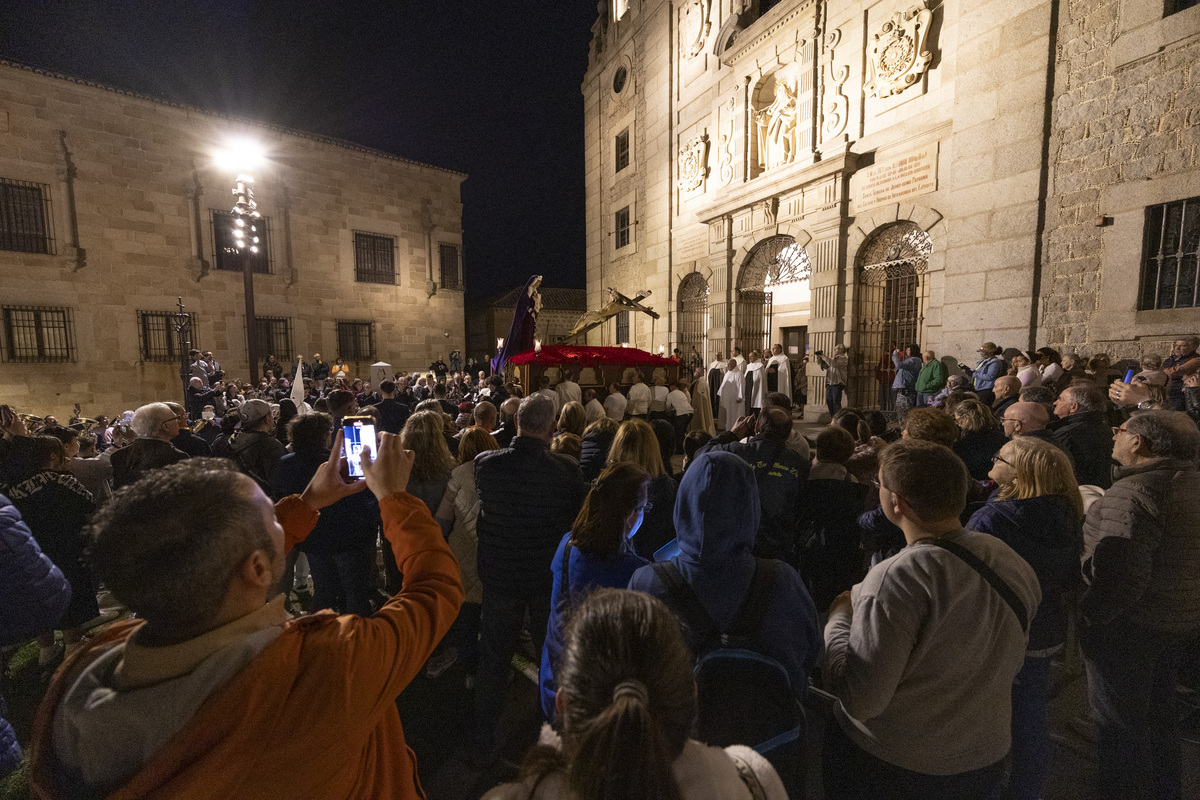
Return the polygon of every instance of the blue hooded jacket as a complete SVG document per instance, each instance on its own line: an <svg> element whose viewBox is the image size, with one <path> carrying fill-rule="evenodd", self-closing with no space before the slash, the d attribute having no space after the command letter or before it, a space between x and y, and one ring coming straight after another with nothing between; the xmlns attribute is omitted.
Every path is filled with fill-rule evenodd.
<svg viewBox="0 0 1200 800"><path fill-rule="evenodd" d="M760 520L760 505L753 471L743 459L729 452L714 451L700 454L685 472L677 495L674 512L680 554L671 559L718 627L724 629L731 625L750 588L756 564L752 551ZM777 661L787 670L798 697L804 694L809 674L821 652L822 639L814 604L798 573L786 563L777 562L776 582L758 639L759 651ZM650 565L635 571L627 588L653 595L672 606L668 593Z"/></svg>

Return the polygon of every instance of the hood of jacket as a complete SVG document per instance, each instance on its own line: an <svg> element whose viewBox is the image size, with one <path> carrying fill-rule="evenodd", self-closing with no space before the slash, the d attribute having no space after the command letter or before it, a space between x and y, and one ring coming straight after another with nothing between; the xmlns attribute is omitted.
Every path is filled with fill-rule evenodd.
<svg viewBox="0 0 1200 800"><path fill-rule="evenodd" d="M238 431L230 440L230 447L235 453L242 452L249 449L266 438L272 435L263 431Z"/></svg>
<svg viewBox="0 0 1200 800"><path fill-rule="evenodd" d="M757 486L750 466L739 456L724 451L711 451L700 454L689 466L678 489L675 506L676 533L682 560L699 565L712 566L752 560L752 549L760 521L760 505Z"/></svg>

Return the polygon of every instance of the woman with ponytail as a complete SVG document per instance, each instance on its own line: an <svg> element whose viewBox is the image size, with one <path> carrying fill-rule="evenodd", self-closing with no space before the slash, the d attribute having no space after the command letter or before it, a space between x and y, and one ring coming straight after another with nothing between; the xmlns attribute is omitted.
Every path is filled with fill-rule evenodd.
<svg viewBox="0 0 1200 800"><path fill-rule="evenodd" d="M785 800L787 794L770 764L748 747L711 748L687 738L696 712L691 655L676 619L662 602L643 593L602 588L592 593L576 610L567 628L556 705L562 724L561 738L546 726L538 744L527 754L519 782L500 786L485 796L485 800L750 800Z"/></svg>

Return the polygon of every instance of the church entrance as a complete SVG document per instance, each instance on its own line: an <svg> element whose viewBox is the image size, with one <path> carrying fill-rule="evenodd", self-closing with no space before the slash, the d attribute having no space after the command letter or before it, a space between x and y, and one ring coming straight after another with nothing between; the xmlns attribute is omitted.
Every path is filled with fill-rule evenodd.
<svg viewBox="0 0 1200 800"><path fill-rule="evenodd" d="M683 363L693 366L702 366L708 363L707 342L707 335L710 325L708 306L709 285L701 273L693 272L683 278L678 291L678 346L682 355Z"/></svg>
<svg viewBox="0 0 1200 800"><path fill-rule="evenodd" d="M807 252L790 235L776 235L759 242L749 254L739 276L737 295L737 313L734 343L746 354L751 350L769 349L771 345L773 304L775 291L785 286L807 281L811 274L811 266Z"/></svg>

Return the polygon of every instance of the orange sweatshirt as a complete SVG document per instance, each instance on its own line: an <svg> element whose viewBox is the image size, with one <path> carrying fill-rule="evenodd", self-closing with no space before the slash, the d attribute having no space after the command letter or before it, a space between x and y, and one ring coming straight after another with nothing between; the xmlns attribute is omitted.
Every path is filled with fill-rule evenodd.
<svg viewBox="0 0 1200 800"><path fill-rule="evenodd" d="M286 621L282 633L226 684L214 691L182 729L122 787L108 795L111 800L229 798L423 798L412 753L406 746L395 699L417 673L453 621L464 597L457 563L424 503L405 492L386 497L380 504L385 534L405 579L404 588L371 618L326 612ZM66 800L65 784L52 748L52 724L58 703L80 673L144 623L133 621L118 625L96 637L58 671L36 717L32 746L34 794L44 800ZM307 537L318 517L295 496L283 499L275 508L289 547Z"/></svg>

